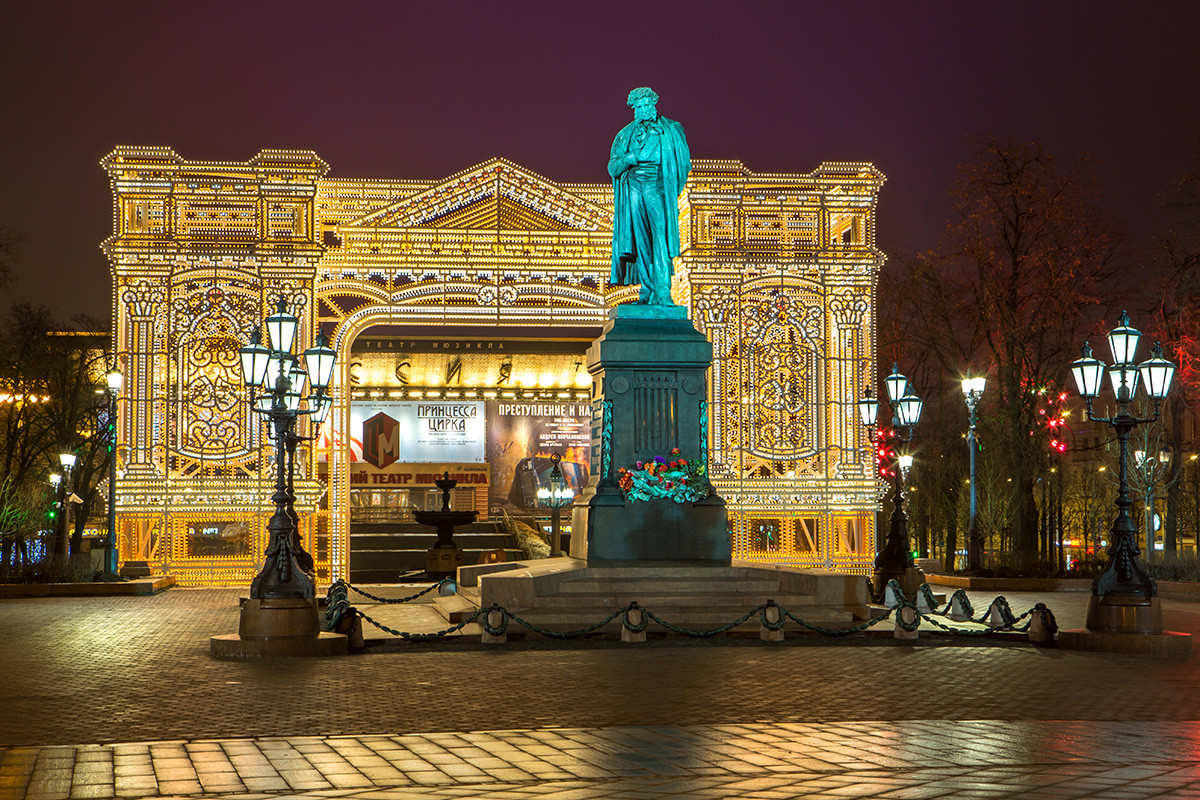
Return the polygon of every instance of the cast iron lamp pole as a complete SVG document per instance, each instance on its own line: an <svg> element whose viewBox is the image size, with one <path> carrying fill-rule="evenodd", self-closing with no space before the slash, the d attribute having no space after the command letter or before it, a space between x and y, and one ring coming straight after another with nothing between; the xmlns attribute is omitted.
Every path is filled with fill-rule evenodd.
<svg viewBox="0 0 1200 800"><path fill-rule="evenodd" d="M1134 451L1135 463L1141 473L1144 480L1144 496L1143 521L1146 543L1146 560L1149 564L1153 559L1153 552L1157 532L1154 525L1155 518L1156 486L1159 472L1163 469L1170 458L1170 453L1163 449L1157 454L1149 454L1144 450Z"/></svg>
<svg viewBox="0 0 1200 800"><path fill-rule="evenodd" d="M560 522L561 508L572 501L574 497L574 491L565 484L564 477L560 467L561 455L556 452L551 455L552 467L550 474L550 488L540 487L537 493L540 502L551 507L551 557L562 556L560 534Z"/></svg>
<svg viewBox="0 0 1200 800"><path fill-rule="evenodd" d="M116 417L118 396L124 383L122 373L115 367L106 375L109 398L109 408L108 421L109 425L110 471L108 485L107 520L107 533L104 550L104 573L115 574L118 570L118 551L116 531L116 504L117 454L116 447L117 428Z"/></svg>
<svg viewBox="0 0 1200 800"><path fill-rule="evenodd" d="M973 571L981 568L982 548L978 528L976 472L976 455L977 451L976 440L977 407L986 385L986 378L982 376L963 378L961 385L968 411L968 425L967 440L969 452L969 504L968 547L968 568Z"/></svg>
<svg viewBox="0 0 1200 800"><path fill-rule="evenodd" d="M282 598L312 598L316 592L312 558L304 549L299 535L292 482L296 444L307 439L296 434L297 420L303 416L312 416L315 431L325 419L332 403L327 393L336 354L319 334L316 344L303 353L306 369L301 369L292 351L298 319L288 312L285 298L281 296L276 311L264 320L271 344L270 348L262 344L260 328L255 327L250 343L239 350L244 382L251 391L251 409L269 420L269 431L275 442L276 480L272 500L277 506L267 526L269 536L263 569L252 581L250 597L259 600ZM311 393L303 398L305 380L311 385Z"/></svg>
<svg viewBox="0 0 1200 800"><path fill-rule="evenodd" d="M59 526L62 521L58 518L62 512L62 486L63 476L58 473L50 473L48 477L49 482L52 487L55 500L53 516L54 527L44 552L52 567L57 555Z"/></svg>
<svg viewBox="0 0 1200 800"><path fill-rule="evenodd" d="M71 503L70 498L73 493L71 481L72 472L78 457L72 452L59 454L60 463L63 470L62 513L63 519L61 523L64 527L65 535L62 540L64 547L64 553L59 556L64 564L71 557L70 544L72 535L71 526Z"/></svg>
<svg viewBox="0 0 1200 800"><path fill-rule="evenodd" d="M1111 367L1093 357L1090 346L1085 342L1081 358L1072 363L1072 372L1079 392L1085 401L1089 421L1108 424L1114 428L1119 444L1119 491L1115 502L1117 510L1107 551L1110 559L1108 567L1093 583L1085 627L1091 631L1138 633L1162 633L1162 614L1155 581L1137 563L1138 550L1136 526L1129 512L1131 505L1127 468L1129 435L1137 425L1155 422L1159 418L1161 402L1168 393L1176 366L1163 358L1161 346L1155 344L1150 359L1138 365L1134 361L1141 333L1129 326L1128 316L1122 311L1119 326L1107 335L1115 363ZM1116 414L1111 417L1098 417L1093 414L1093 402L1099 394L1105 371L1109 376L1116 402ZM1137 393L1139 375L1154 406L1153 416L1140 418L1130 413L1129 406Z"/></svg>
<svg viewBox="0 0 1200 800"><path fill-rule="evenodd" d="M875 559L872 581L875 602L881 602L887 582L894 578L903 585L908 570L915 567L909 544L900 469L893 465L893 506L887 539ZM893 414L892 425L884 439L889 448L911 441L913 431L920 418L923 402L912 390L906 377L899 373L897 364L884 382ZM861 420L870 430L877 424L879 405L868 388L858 403ZM906 592L916 591L916 586L904 587Z"/></svg>

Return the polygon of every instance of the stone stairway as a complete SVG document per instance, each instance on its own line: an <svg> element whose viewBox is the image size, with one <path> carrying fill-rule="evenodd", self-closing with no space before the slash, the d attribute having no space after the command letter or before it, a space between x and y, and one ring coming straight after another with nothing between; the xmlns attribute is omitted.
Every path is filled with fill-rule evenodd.
<svg viewBox="0 0 1200 800"><path fill-rule="evenodd" d="M676 626L704 630L728 624L770 598L807 622L829 627L845 627L866 616L868 600L862 577L820 570L802 570L735 561L730 567L696 566L678 562L644 562L627 566L588 567L585 561L565 558L463 567L459 572L460 600L439 606L450 621L460 621L469 601L473 607L486 607L495 602L528 621L548 629L569 630L587 627L633 601ZM758 629L757 615L742 625L745 630ZM620 629L619 617L604 629L611 632ZM650 630L663 630L652 621Z"/></svg>
<svg viewBox="0 0 1200 800"><path fill-rule="evenodd" d="M431 528L413 523L353 523L350 532L349 580L351 584L395 583L402 573L424 570L426 566L426 551L436 540L436 534ZM488 521L460 527L454 534L454 541L463 549L463 565L475 565L484 552L503 548L509 561L519 559L524 554L516 548L501 523Z"/></svg>

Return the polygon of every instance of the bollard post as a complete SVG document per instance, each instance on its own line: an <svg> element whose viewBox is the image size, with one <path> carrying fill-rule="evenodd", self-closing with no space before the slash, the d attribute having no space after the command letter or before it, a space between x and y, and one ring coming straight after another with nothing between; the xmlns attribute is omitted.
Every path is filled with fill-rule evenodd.
<svg viewBox="0 0 1200 800"><path fill-rule="evenodd" d="M772 602L763 610L760 620L760 640L765 641L779 642L784 641L784 631L781 623L782 619L782 612L779 607Z"/></svg>
<svg viewBox="0 0 1200 800"><path fill-rule="evenodd" d="M507 619L503 612L494 606L484 614L483 631L481 635L481 642L489 644L501 644L507 642ZM488 627L499 632L493 634L489 632Z"/></svg>
<svg viewBox="0 0 1200 800"><path fill-rule="evenodd" d="M647 640L646 631L646 619L644 610L639 607L634 601L623 616L621 635L621 642L643 643Z"/></svg>
<svg viewBox="0 0 1200 800"><path fill-rule="evenodd" d="M896 612L896 616L894 632L894 638L904 640L914 640L918 638L918 632L915 626L919 625L916 607L906 604L899 607ZM914 628L911 630L905 630L904 624Z"/></svg>
<svg viewBox="0 0 1200 800"><path fill-rule="evenodd" d="M994 628L1001 628L1012 622L1014 618L1006 600L1002 595L994 599L992 603L989 607L988 618L988 626Z"/></svg>
<svg viewBox="0 0 1200 800"><path fill-rule="evenodd" d="M905 600L903 593L897 582L893 579L886 584L884 591L884 606L887 608L894 608L903 604Z"/></svg>
<svg viewBox="0 0 1200 800"><path fill-rule="evenodd" d="M917 608L924 613L934 613L936 610L936 602L931 589L927 583L923 583L918 587L916 601Z"/></svg>
<svg viewBox="0 0 1200 800"><path fill-rule="evenodd" d="M960 589L955 591L951 598L949 616L951 620L958 621L965 621L973 619L973 609L964 590Z"/></svg>
<svg viewBox="0 0 1200 800"><path fill-rule="evenodd" d="M1029 642L1040 643L1046 643L1053 642L1057 627L1056 621L1051 611L1039 602L1032 613L1028 635Z"/></svg>

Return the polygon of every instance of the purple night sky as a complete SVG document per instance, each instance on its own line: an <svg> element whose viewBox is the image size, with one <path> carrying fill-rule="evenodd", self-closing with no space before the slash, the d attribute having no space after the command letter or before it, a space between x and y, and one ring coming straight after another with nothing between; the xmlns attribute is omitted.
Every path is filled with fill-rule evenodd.
<svg viewBox="0 0 1200 800"><path fill-rule="evenodd" d="M947 188L970 149L970 137L989 135L1037 141L1065 161L1085 150L1097 155L1100 201L1135 245L1160 231L1159 198L1200 154L1199 59L1200 4L1192 2L652 2L256 2L126 2L117 3L15 3L6 8L0 40L0 70L5 77L0 226L20 235L15 298L48 304L63 316L85 311L108 320L111 280L98 244L111 233L111 194L98 161L116 145L166 145L188 160L246 160L263 148L313 149L331 165L330 177L438 178L500 155L558 182L603 182L610 139L631 116L623 101L630 87L649 84L661 94L660 112L684 123L694 158L737 158L753 171L808 172L824 160L873 161L888 177L879 202L879 242L889 253L934 247L950 210Z"/></svg>

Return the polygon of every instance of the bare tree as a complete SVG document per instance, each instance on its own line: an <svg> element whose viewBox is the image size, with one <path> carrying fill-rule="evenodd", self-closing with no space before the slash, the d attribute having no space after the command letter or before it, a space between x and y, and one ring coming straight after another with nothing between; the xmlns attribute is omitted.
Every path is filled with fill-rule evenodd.
<svg viewBox="0 0 1200 800"><path fill-rule="evenodd" d="M1114 290L1116 240L1091 203L1092 184L1087 157L1064 167L1037 145L990 139L985 141L961 168L953 193L955 204L944 247L935 255L938 270L957 288L949 295L964 299L968 308L955 308L955 323L973 317L980 336L980 357L988 358L992 374L986 399L992 411L992 441L1004 453L1009 509L1007 516L1011 546L1019 560L1031 566L1038 553L1038 511L1034 495L1035 482L1046 461L1037 412L1040 389L1060 387L1079 346L1102 314L1102 299Z"/></svg>
<svg viewBox="0 0 1200 800"><path fill-rule="evenodd" d="M1172 227L1157 241L1162 278L1152 289L1150 300L1152 311L1152 333L1163 342L1169 358L1178 366L1171 394L1167 398L1163 422L1166 447L1172 456L1167 468L1167 503L1164 531L1164 547L1167 554L1175 554L1179 537L1183 457L1188 444L1185 427L1186 418L1191 417L1194 425L1200 408L1200 268L1200 163L1177 181L1163 207Z"/></svg>

